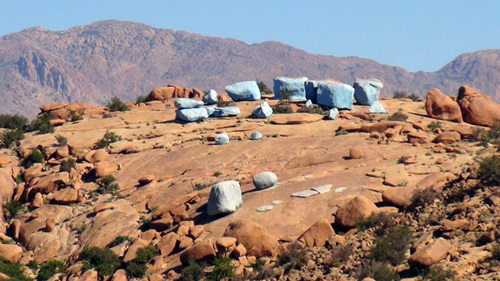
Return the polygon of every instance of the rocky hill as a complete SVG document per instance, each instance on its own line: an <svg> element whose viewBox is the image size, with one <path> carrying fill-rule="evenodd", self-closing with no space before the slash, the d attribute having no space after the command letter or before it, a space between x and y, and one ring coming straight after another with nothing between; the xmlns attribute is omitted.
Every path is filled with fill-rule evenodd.
<svg viewBox="0 0 500 281"><path fill-rule="evenodd" d="M207 90L211 88L221 91L225 85L244 80L262 80L271 87L274 76L307 76L311 79L333 78L351 85L355 78L377 78L383 81L385 86L381 96L392 96L394 91L404 91L422 96L432 88L437 87L447 94L455 94L460 85L469 84L500 102L500 50L487 50L462 55L435 73L421 72L411 73L399 67L380 64L372 60L355 57L344 58L311 54L278 42L267 42L249 45L237 40L203 36L186 32L155 28L139 23L115 21L103 21L58 32L50 31L38 26L0 37L0 93L2 101L0 108L1 112L20 113L33 118L38 111L37 105L56 102L84 102L94 104L103 104L115 95L125 100L134 100L137 96L147 94L151 89L171 83Z"/></svg>

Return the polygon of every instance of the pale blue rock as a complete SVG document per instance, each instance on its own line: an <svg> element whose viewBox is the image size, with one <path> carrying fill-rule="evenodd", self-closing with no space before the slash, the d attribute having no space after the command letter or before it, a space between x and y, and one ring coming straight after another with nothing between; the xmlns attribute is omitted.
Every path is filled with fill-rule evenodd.
<svg viewBox="0 0 500 281"><path fill-rule="evenodd" d="M317 103L323 105L331 107L335 107L339 109L351 109L353 105L354 88L351 86L346 84L330 81L318 81L317 99Z"/></svg>
<svg viewBox="0 0 500 281"><path fill-rule="evenodd" d="M317 89L318 81L314 80L309 80L304 83L305 87L306 95L306 99L308 99L315 103L317 102L317 97L316 99L317 93Z"/></svg>
<svg viewBox="0 0 500 281"><path fill-rule="evenodd" d="M256 81L245 81L243 82L239 82L225 87L225 90L231 98L235 101L251 101L260 100L261 94Z"/></svg>
<svg viewBox="0 0 500 281"><path fill-rule="evenodd" d="M339 112L337 108L333 108L328 111L327 119L330 120L335 120L338 115Z"/></svg>
<svg viewBox="0 0 500 281"><path fill-rule="evenodd" d="M252 113L256 118L267 118L271 116L273 112L272 108L269 105L266 101L261 104L255 107L255 108Z"/></svg>
<svg viewBox="0 0 500 281"><path fill-rule="evenodd" d="M214 113L210 116L219 117L227 117L236 116L241 113L239 107L235 106L227 106L225 107L216 107Z"/></svg>
<svg viewBox="0 0 500 281"><path fill-rule="evenodd" d="M187 109L180 109L176 110L176 118L183 121L189 122L193 122L200 121L209 117L207 110L208 109L202 108L189 108Z"/></svg>
<svg viewBox="0 0 500 281"><path fill-rule="evenodd" d="M221 145L228 144L229 142L229 136L226 134L217 134L215 138L215 144L217 145Z"/></svg>
<svg viewBox="0 0 500 281"><path fill-rule="evenodd" d="M192 99L186 98L179 98L175 100L174 104L176 108L180 109L184 109L197 108L204 105L204 102Z"/></svg>
<svg viewBox="0 0 500 281"><path fill-rule="evenodd" d="M207 211L208 215L213 216L227 214L235 212L237 208L243 204L241 191L240 184L236 181L230 180L217 183L211 189L207 205Z"/></svg>
<svg viewBox="0 0 500 281"><path fill-rule="evenodd" d="M217 93L215 90L211 89L205 96L203 96L202 100L205 104L210 105L216 104L218 102L218 98Z"/></svg>
<svg viewBox="0 0 500 281"><path fill-rule="evenodd" d="M253 178L253 183L256 188L256 189L260 190L269 188L275 185L278 181L278 179L275 173L269 171L265 171L260 173Z"/></svg>
<svg viewBox="0 0 500 281"><path fill-rule="evenodd" d="M308 79L307 77L295 78L281 77L277 77L273 79L274 84L273 89L275 95L274 99L280 99L280 90L284 90L288 91L291 95L290 100L295 101L305 101L306 99L305 83Z"/></svg>
<svg viewBox="0 0 500 281"><path fill-rule="evenodd" d="M383 89L383 84L380 80L376 79L361 79L357 78L353 86L355 90L354 96L358 104L363 105L371 105L379 99L380 94L382 87Z"/></svg>
<svg viewBox="0 0 500 281"><path fill-rule="evenodd" d="M250 137L250 140L258 140L262 139L263 136L262 135L260 132L253 132Z"/></svg>
<svg viewBox="0 0 500 281"><path fill-rule="evenodd" d="M313 106L313 104L311 100L309 99L308 99L305 104L305 107L308 108L312 108Z"/></svg>
<svg viewBox="0 0 500 281"><path fill-rule="evenodd" d="M369 109L369 113L376 114L387 114L390 112L386 109L385 109L379 101L374 101L370 107Z"/></svg>
<svg viewBox="0 0 500 281"><path fill-rule="evenodd" d="M203 106L202 108L206 109L207 112L209 116L213 115L214 111L215 113L216 107L215 105L210 105L208 106Z"/></svg>

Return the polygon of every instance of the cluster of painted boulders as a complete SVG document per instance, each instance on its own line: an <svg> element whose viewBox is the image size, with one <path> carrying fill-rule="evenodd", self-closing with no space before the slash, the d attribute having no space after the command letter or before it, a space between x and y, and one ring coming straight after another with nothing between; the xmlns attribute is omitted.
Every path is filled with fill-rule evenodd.
<svg viewBox="0 0 500 281"><path fill-rule="evenodd" d="M212 98L217 96L216 91L212 90L206 96L210 97L205 99L205 102L200 100L185 98L179 98L175 100L174 104L177 108L176 113L176 119L187 122L194 122L204 120L210 116L215 117L227 117L236 116L240 113L240 109L236 106L231 106L219 107L209 104L216 100Z"/></svg>
<svg viewBox="0 0 500 281"><path fill-rule="evenodd" d="M465 122L476 125L490 126L497 122L500 122L500 104L495 103L489 96L480 93L474 88L467 86L461 86L458 91L458 96L453 98L446 95L436 88L427 93L425 108L428 116L438 119L443 120L459 122Z"/></svg>

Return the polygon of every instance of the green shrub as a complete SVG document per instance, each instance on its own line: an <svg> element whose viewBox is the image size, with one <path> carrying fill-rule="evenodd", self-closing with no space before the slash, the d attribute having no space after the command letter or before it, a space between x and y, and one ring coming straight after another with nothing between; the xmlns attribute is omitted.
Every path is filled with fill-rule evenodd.
<svg viewBox="0 0 500 281"><path fill-rule="evenodd" d="M287 114L292 113L294 112L292 108L289 104L278 104L273 107L273 113L278 114Z"/></svg>
<svg viewBox="0 0 500 281"><path fill-rule="evenodd" d="M84 265L82 271L94 268L98 273L102 277L111 275L118 269L120 265L120 261L117 255L112 251L108 249L102 249L97 247L93 247L84 250L80 256L81 259Z"/></svg>
<svg viewBox="0 0 500 281"><path fill-rule="evenodd" d="M500 122L497 122L492 125L488 131L485 131L485 130L481 128L477 128L475 131L474 138L475 140L480 141L481 146L487 147L489 143L494 144L498 144L500 141Z"/></svg>
<svg viewBox="0 0 500 281"><path fill-rule="evenodd" d="M5 114L1 114L0 117L0 128L4 128L13 130L15 129L19 130L23 130L27 127L28 121L29 120L25 117L17 114L15 115Z"/></svg>
<svg viewBox="0 0 500 281"><path fill-rule="evenodd" d="M394 219L393 215L389 214L386 212L381 212L377 213L374 213L367 217L366 218L362 217L356 224L356 226L359 231L363 231L370 228L374 228L374 234L378 236L386 235L387 233L392 231L396 227L396 223Z"/></svg>
<svg viewBox="0 0 500 281"><path fill-rule="evenodd" d="M125 111L129 110L127 106L117 97L113 97L108 103L106 106L107 107L108 107L111 112L120 111Z"/></svg>
<svg viewBox="0 0 500 281"><path fill-rule="evenodd" d="M157 249L152 245L148 245L138 250L136 254L136 258L134 260L138 263L146 264L146 263L159 253L158 249Z"/></svg>
<svg viewBox="0 0 500 281"><path fill-rule="evenodd" d="M6 260L2 258L0 258L0 272L9 276L11 280L22 281L28 281L32 280L32 279L25 275L22 265L15 263L11 263Z"/></svg>
<svg viewBox="0 0 500 281"><path fill-rule="evenodd" d="M230 258L227 257L223 258L217 258L213 261L215 266L213 270L208 277L208 280L219 281L224 279L225 280L233 280L233 279L235 275L233 269L234 271L234 266L231 262Z"/></svg>
<svg viewBox="0 0 500 281"><path fill-rule="evenodd" d="M60 162L60 172L69 172L76 167L76 161L72 158L67 158L69 159L65 159Z"/></svg>
<svg viewBox="0 0 500 281"><path fill-rule="evenodd" d="M438 265L436 265L431 268L426 268L422 270L420 275L422 276L423 280L428 281L450 281L455 280L455 273L454 271L450 269L446 269L446 271L442 266Z"/></svg>
<svg viewBox="0 0 500 281"><path fill-rule="evenodd" d="M306 106L299 108L298 112L304 113L315 114L324 115L325 113L325 111L320 107L316 106L310 107L304 107Z"/></svg>
<svg viewBox="0 0 500 281"><path fill-rule="evenodd" d="M267 86L264 82L260 81L258 82L257 83L257 84L261 93L266 94L272 94L272 92Z"/></svg>
<svg viewBox="0 0 500 281"><path fill-rule="evenodd" d="M214 172L213 176L216 177L218 177L222 175L222 172L218 171L216 172Z"/></svg>
<svg viewBox="0 0 500 281"><path fill-rule="evenodd" d="M413 102L417 102L419 98L418 96L413 93L408 96L406 97L412 100Z"/></svg>
<svg viewBox="0 0 500 281"><path fill-rule="evenodd" d="M195 281L200 280L203 276L203 270L206 266L206 264L202 262L199 262L193 259L191 261L190 259L188 265L183 268L182 271L182 275L181 280L186 281Z"/></svg>
<svg viewBox="0 0 500 281"><path fill-rule="evenodd" d="M44 161L44 155L37 149L33 149L29 155L24 159L23 160L23 164L25 167L29 167L34 164L37 163L43 163Z"/></svg>
<svg viewBox="0 0 500 281"><path fill-rule="evenodd" d="M140 96L138 96L135 101L136 106L137 105L143 103L147 102L146 101L146 99L147 97L142 95Z"/></svg>
<svg viewBox="0 0 500 281"><path fill-rule="evenodd" d="M104 194L113 193L119 190L119 185L113 182L117 179L112 175L108 175L102 177L97 180L99 187L97 190L99 193Z"/></svg>
<svg viewBox="0 0 500 281"><path fill-rule="evenodd" d="M285 274L288 274L293 268L298 270L307 265L309 258L305 249L302 249L298 244L291 244L287 250L283 251L278 260L278 264L285 267Z"/></svg>
<svg viewBox="0 0 500 281"><path fill-rule="evenodd" d="M103 136L103 138L98 141L96 145L99 148L106 148L112 143L122 140L122 137L111 131L107 130Z"/></svg>
<svg viewBox="0 0 500 281"><path fill-rule="evenodd" d="M500 243L498 242L496 242L492 244L491 249L492 259L499 261L500 261Z"/></svg>
<svg viewBox="0 0 500 281"><path fill-rule="evenodd" d="M498 156L493 155L493 156L483 159L481 163L480 164L478 172L479 176L482 181L482 183L488 186L495 186L500 185L500 157Z"/></svg>
<svg viewBox="0 0 500 281"><path fill-rule="evenodd" d="M442 123L439 121L435 121L431 122L428 126L427 124L427 128L431 131L433 131L439 128L440 130L442 127Z"/></svg>
<svg viewBox="0 0 500 281"><path fill-rule="evenodd" d="M70 114L71 120L70 118L71 122L73 122L78 121L83 119L82 114L83 116L83 113L79 111L74 110L70 110Z"/></svg>
<svg viewBox="0 0 500 281"><path fill-rule="evenodd" d="M195 183L194 187L196 187L193 189L198 190L202 190L208 187L208 185L204 183Z"/></svg>
<svg viewBox="0 0 500 281"><path fill-rule="evenodd" d="M127 236L121 236L121 235L119 236L106 247L111 248L119 245L126 241L128 241L131 239Z"/></svg>
<svg viewBox="0 0 500 281"><path fill-rule="evenodd" d="M405 122L408 118L408 116L400 111L398 112L397 112L388 117L388 120L391 121L400 121Z"/></svg>
<svg viewBox="0 0 500 281"><path fill-rule="evenodd" d="M44 263L40 265L40 269L38 273L37 280L42 281L47 280L51 277L58 273L64 273L64 264L62 261L56 260L51 260L49 261Z"/></svg>
<svg viewBox="0 0 500 281"><path fill-rule="evenodd" d="M12 129L14 130L9 130L4 133L1 138L1 139L3 146L7 148L17 145L20 140L24 139L24 133L22 130L16 129Z"/></svg>
<svg viewBox="0 0 500 281"><path fill-rule="evenodd" d="M46 113L40 117L36 119L33 120L28 127L28 131L38 131L39 134L53 133L54 131L52 124L50 122L50 115Z"/></svg>
<svg viewBox="0 0 500 281"><path fill-rule="evenodd" d="M406 93L402 91L395 91L393 94L393 98L397 99L401 98L405 98L406 97Z"/></svg>
<svg viewBox="0 0 500 281"><path fill-rule="evenodd" d="M381 237L376 238L374 247L371 250L370 254L370 258L376 261L384 262L388 262L393 265L397 265L404 261L406 251L408 250L411 241L411 237L413 232L406 226L398 226L386 235Z"/></svg>
<svg viewBox="0 0 500 281"><path fill-rule="evenodd" d="M441 199L441 195L438 192L431 188L428 188L424 190L416 190L413 194L410 200L410 205L405 209L408 211L414 211L418 208L421 208L427 206L431 204L437 199Z"/></svg>
<svg viewBox="0 0 500 281"><path fill-rule="evenodd" d="M130 277L141 278L146 274L147 269L146 265L148 261L152 259L152 258L160 252L152 245L148 245L138 250L134 259L128 263L125 269L127 273Z"/></svg>
<svg viewBox="0 0 500 281"><path fill-rule="evenodd" d="M67 144L67 138L61 135L57 135L55 136L58 146L66 146Z"/></svg>
<svg viewBox="0 0 500 281"><path fill-rule="evenodd" d="M331 254L325 261L326 264L330 267L337 267L344 263L348 261L350 257L353 253L354 247L350 244L340 244L338 245L332 249Z"/></svg>
<svg viewBox="0 0 500 281"><path fill-rule="evenodd" d="M15 200L12 201L4 203L4 207L5 215L9 218L15 218L19 212L24 210L25 208L24 204L21 201Z"/></svg>
<svg viewBox="0 0 500 281"><path fill-rule="evenodd" d="M400 280L399 276L395 271L395 270L388 265L384 263L376 262L372 262L370 263L366 263L362 265L359 269L357 273L358 280L362 280L367 277L373 278L378 281L395 281Z"/></svg>
<svg viewBox="0 0 500 281"><path fill-rule="evenodd" d="M143 278L147 271L147 268L145 264L141 264L134 261L131 261L126 265L125 270L128 276L132 278Z"/></svg>

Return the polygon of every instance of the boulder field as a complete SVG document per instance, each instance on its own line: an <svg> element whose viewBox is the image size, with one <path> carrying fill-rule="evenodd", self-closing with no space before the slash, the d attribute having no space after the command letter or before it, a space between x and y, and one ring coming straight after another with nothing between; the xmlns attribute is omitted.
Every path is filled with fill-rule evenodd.
<svg viewBox="0 0 500 281"><path fill-rule="evenodd" d="M492 280L498 277L494 271L485 270L480 261L487 257L498 236L500 192L489 188L462 196L459 201L443 205L449 197L438 197L416 207L416 194L447 194L460 183L467 185L478 181L475 170L478 160L492 156L499 157L497 144L481 142L474 138L479 126L498 119L495 104L469 88L461 88L456 102L435 89L428 93L427 100L414 102L408 99L377 99L382 85L379 80L357 80L354 88L334 81L304 82L293 95L303 102L310 96L305 88L308 84L317 91L315 102L322 103L322 95L332 96L335 91L344 93L338 101L334 99L335 115L299 112L306 105L291 103L292 113L278 114L267 110L278 104L279 100L258 100L254 83L232 85L228 90L233 97L239 94L248 100L236 102L238 114L223 113L209 116L203 104L228 98L213 92L207 94L173 85L153 90L143 104L127 104L129 111L111 112L106 108L77 104L58 104L42 106L40 111L60 113L57 119L65 120L50 134L28 133L15 150L4 148L0 157L0 194L5 211L0 224L0 256L10 262L27 266L32 260L42 264L55 259L66 262L66 280L96 280L104 278L98 269L85 268L82 259L84 250L94 247L110 250L123 262L122 268L116 270L110 280L128 280L130 273L126 266L137 261L141 249L151 246L157 252L146 264L148 280L178 280L192 261L212 263L216 258L228 258L235 273L243 278L254 279L265 270L273 277L294 280L331 280L335 276L358 278L356 266L364 262L377 238L377 226L361 225L368 218L394 216L397 223L408 227L414 232L408 249L391 269L398 274L417 274L414 270L437 265L453 269L457 277L467 279L479 275ZM304 252L310 262L290 272L282 257ZM339 254L340 262L329 261L329 254L344 246L355 247L347 259ZM203 110L203 118L181 123L178 118L192 118L182 110ZM291 91L295 82L281 77L276 85ZM36 149L44 158L34 163L26 162ZM382 112L373 113L371 107L375 102L393 115ZM71 119L72 108L78 108L81 118ZM210 274L216 269L207 265L201 274ZM102 146L104 136L116 137ZM363 104L353 103L355 93ZM13 202L22 206L13 213ZM479 116L476 107L487 108Z"/></svg>

